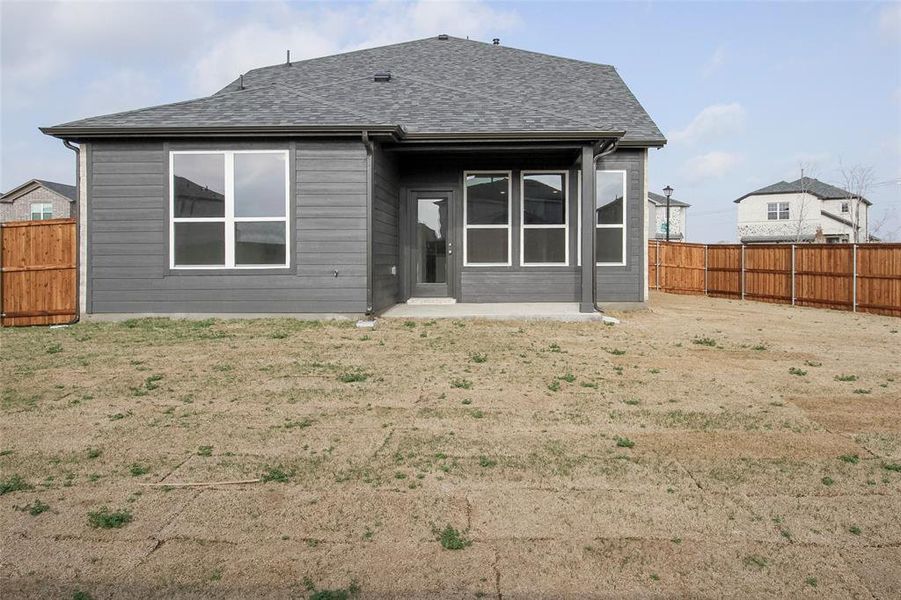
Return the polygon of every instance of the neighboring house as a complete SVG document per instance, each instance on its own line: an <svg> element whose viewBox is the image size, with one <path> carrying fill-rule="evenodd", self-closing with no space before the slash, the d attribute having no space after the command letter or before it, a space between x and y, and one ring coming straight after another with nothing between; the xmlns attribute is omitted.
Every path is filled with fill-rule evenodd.
<svg viewBox="0 0 901 600"><path fill-rule="evenodd" d="M645 188L648 149L667 142L613 67L443 36L252 70L206 98L81 120L42 129L45 133L79 144L79 174L83 191L81 305L87 313L377 313L395 304L426 296L461 302L578 302L581 311L594 311L594 301L642 302L646 299Z"/></svg>
<svg viewBox="0 0 901 600"><path fill-rule="evenodd" d="M850 192L809 177L804 177L792 182L781 181L745 195L734 201L738 206L738 235L740 243L869 242L868 225L868 212L871 202L865 198L857 198Z"/></svg>
<svg viewBox="0 0 901 600"><path fill-rule="evenodd" d="M648 192L648 209L647 230L649 239L666 240L667 221L666 210L666 197L652 192ZM686 233L686 225L687 209L691 205L670 197L670 226L670 241L684 241Z"/></svg>
<svg viewBox="0 0 901 600"><path fill-rule="evenodd" d="M0 198L0 222L70 218L75 216L76 196L76 190L75 186L37 179L32 179L3 194Z"/></svg>

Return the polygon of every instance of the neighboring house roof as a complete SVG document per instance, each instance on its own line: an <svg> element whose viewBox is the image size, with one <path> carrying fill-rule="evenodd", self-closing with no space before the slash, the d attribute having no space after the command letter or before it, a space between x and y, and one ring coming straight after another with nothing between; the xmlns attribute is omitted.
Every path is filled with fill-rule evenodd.
<svg viewBox="0 0 901 600"><path fill-rule="evenodd" d="M745 198L754 195L797 193L806 192L825 200L830 199L849 199L854 197L854 194L846 190L820 181L814 178L803 177L791 182L782 181L762 188L738 198L733 202L738 203ZM862 200L868 207L872 203L864 197Z"/></svg>
<svg viewBox="0 0 901 600"><path fill-rule="evenodd" d="M662 195L651 192L648 192L648 201L658 206L666 206L666 197ZM670 207L690 207L691 205L687 203L679 201L671 197L670 198Z"/></svg>
<svg viewBox="0 0 901 600"><path fill-rule="evenodd" d="M71 201L75 201L77 197L75 186L45 180L35 179L31 179L7 192L0 196L0 201L5 202L12 202L18 198L32 191L38 187L43 187Z"/></svg>
<svg viewBox="0 0 901 600"><path fill-rule="evenodd" d="M621 145L662 146L666 139L613 67L446 36L442 36L251 70L216 93L204 98L85 119L41 129L46 133L64 138L130 134L172 135L190 132L347 132L363 130L392 135L400 139L441 139L485 136L594 138L619 137ZM390 72L390 81L373 81L376 72Z"/></svg>
<svg viewBox="0 0 901 600"><path fill-rule="evenodd" d="M759 243L776 242L796 241L799 242L811 242L815 240L815 234L803 234L799 235L782 236L774 235L748 235L740 237L740 242L755 242Z"/></svg>

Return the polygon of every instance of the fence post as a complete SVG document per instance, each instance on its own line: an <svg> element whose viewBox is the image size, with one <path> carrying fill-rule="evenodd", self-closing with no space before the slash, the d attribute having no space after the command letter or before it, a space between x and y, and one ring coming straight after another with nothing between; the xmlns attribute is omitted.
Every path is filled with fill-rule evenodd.
<svg viewBox="0 0 901 600"><path fill-rule="evenodd" d="M704 246L704 295L706 296L708 293L708 246L706 243Z"/></svg>
<svg viewBox="0 0 901 600"><path fill-rule="evenodd" d="M660 244L659 240L656 240L656 245L655 260L656 266L655 270L656 282L656 288L659 292L660 288Z"/></svg>
<svg viewBox="0 0 901 600"><path fill-rule="evenodd" d="M740 277L741 295L741 299L744 300L745 298L745 247L742 243L741 248L741 264Z"/></svg>
<svg viewBox="0 0 901 600"><path fill-rule="evenodd" d="M791 246L791 305L795 307L796 301L796 284L795 280L796 276L796 247L793 243Z"/></svg>
<svg viewBox="0 0 901 600"><path fill-rule="evenodd" d="M853 244L852 249L852 312L857 312L857 244Z"/></svg>

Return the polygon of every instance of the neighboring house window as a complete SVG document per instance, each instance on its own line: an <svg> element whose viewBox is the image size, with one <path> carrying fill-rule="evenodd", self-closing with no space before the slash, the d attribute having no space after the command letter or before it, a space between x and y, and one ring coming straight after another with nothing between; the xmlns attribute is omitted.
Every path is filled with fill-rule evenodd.
<svg viewBox="0 0 901 600"><path fill-rule="evenodd" d="M789 202L775 202L767 204L767 216L768 220L789 220Z"/></svg>
<svg viewBox="0 0 901 600"><path fill-rule="evenodd" d="M52 203L31 203L31 220L48 220L53 218L52 213Z"/></svg>
<svg viewBox="0 0 901 600"><path fill-rule="evenodd" d="M568 174L564 172L523 172L521 180L522 216L521 247L521 262L522 266L569 265L568 207Z"/></svg>
<svg viewBox="0 0 901 600"><path fill-rule="evenodd" d="M509 266L511 262L511 172L482 172L464 172L464 266Z"/></svg>
<svg viewBox="0 0 901 600"><path fill-rule="evenodd" d="M187 151L170 153L170 215L170 262L172 268L262 268L285 267L289 265L289 176L287 151Z"/></svg>
<svg viewBox="0 0 901 600"><path fill-rule="evenodd" d="M849 211L849 206L850 208L849 202L846 201L841 203L841 212L844 213L848 213Z"/></svg>
<svg viewBox="0 0 901 600"><path fill-rule="evenodd" d="M626 215L626 171L620 170L602 171L598 170L596 174L597 178L596 187L596 261L598 265L626 265L626 235L625 231Z"/></svg>

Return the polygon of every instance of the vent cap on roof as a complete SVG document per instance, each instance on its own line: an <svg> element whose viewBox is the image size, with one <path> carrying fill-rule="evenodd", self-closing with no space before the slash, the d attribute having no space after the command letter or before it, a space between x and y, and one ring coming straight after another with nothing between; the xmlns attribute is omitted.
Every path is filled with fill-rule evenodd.
<svg viewBox="0 0 901 600"><path fill-rule="evenodd" d="M438 40L447 41L449 38L448 34L439 34L438 36Z"/></svg>
<svg viewBox="0 0 901 600"><path fill-rule="evenodd" d="M391 76L390 72L386 71L382 71L374 73L373 80L376 82L387 82L391 80Z"/></svg>

